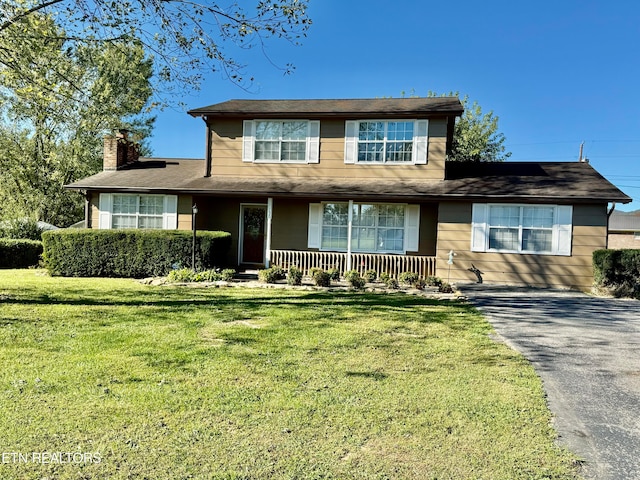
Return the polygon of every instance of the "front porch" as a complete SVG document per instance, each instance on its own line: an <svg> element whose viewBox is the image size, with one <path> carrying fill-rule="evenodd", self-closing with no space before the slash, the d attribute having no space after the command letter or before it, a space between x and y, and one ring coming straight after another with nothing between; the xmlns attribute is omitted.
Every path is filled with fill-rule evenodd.
<svg viewBox="0 0 640 480"><path fill-rule="evenodd" d="M402 272L414 272L423 278L436 275L436 257L426 256L356 253L311 251L282 250L269 250L269 264L287 269L292 266L296 266L303 271L303 275L308 275L310 269L315 268L326 270L336 268L342 273L351 270L357 270L361 275L368 270L375 270L379 277L384 272L397 279Z"/></svg>

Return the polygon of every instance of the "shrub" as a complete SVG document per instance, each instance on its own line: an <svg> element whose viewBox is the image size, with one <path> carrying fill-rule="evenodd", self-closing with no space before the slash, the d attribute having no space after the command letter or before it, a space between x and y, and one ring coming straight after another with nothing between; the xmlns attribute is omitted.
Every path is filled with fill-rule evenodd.
<svg viewBox="0 0 640 480"><path fill-rule="evenodd" d="M43 229L39 226L37 220L25 218L26 219L14 219L1 222L0 227L0 237L4 238L17 239L42 240L42 235Z"/></svg>
<svg viewBox="0 0 640 480"><path fill-rule="evenodd" d="M425 279L426 285L431 286L435 286L439 287L443 283L441 279L438 277L433 276L429 276Z"/></svg>
<svg viewBox="0 0 640 480"><path fill-rule="evenodd" d="M363 276L366 281L366 282L370 283L375 282L378 276L376 270L370 269L365 272Z"/></svg>
<svg viewBox="0 0 640 480"><path fill-rule="evenodd" d="M280 271L272 267L271 268L263 269L258 271L258 277L260 282L266 283L273 284L280 280Z"/></svg>
<svg viewBox="0 0 640 480"><path fill-rule="evenodd" d="M177 269L173 270L169 273L167 277L167 281L174 283L178 283L189 282L193 281L195 276L195 272L188 268Z"/></svg>
<svg viewBox="0 0 640 480"><path fill-rule="evenodd" d="M0 268L25 268L38 265L40 257L43 251L43 245L41 241L22 239L0 239Z"/></svg>
<svg viewBox="0 0 640 480"><path fill-rule="evenodd" d="M416 289L423 290L427 285L426 280L421 278L419 278L413 285Z"/></svg>
<svg viewBox="0 0 640 480"><path fill-rule="evenodd" d="M399 279L400 283L402 283L406 285L414 285L419 278L419 275L415 273L411 272L404 272L399 275Z"/></svg>
<svg viewBox="0 0 640 480"><path fill-rule="evenodd" d="M326 272L329 274L332 281L339 281L340 279L340 271L336 268L335 267L330 269Z"/></svg>
<svg viewBox="0 0 640 480"><path fill-rule="evenodd" d="M302 283L302 279L303 275L301 270L297 267L292 265L289 269L287 279L287 283L290 285L301 285Z"/></svg>
<svg viewBox="0 0 640 480"><path fill-rule="evenodd" d="M356 289L362 289L365 285L365 279L361 277L357 270L351 270L345 273L345 278L352 287Z"/></svg>
<svg viewBox="0 0 640 480"><path fill-rule="evenodd" d="M216 269L211 269L198 272L194 272L192 269L186 268L172 270L167 277L168 281L173 283L194 282L212 282L224 280L224 281L228 281L232 280L236 270L230 269L226 269L221 272Z"/></svg>
<svg viewBox="0 0 640 480"><path fill-rule="evenodd" d="M317 267L314 267L310 268L308 273L310 278L313 279L316 272L322 271L322 269Z"/></svg>
<svg viewBox="0 0 640 480"><path fill-rule="evenodd" d="M387 284L391 277L387 272L382 272L384 273L381 273L379 278L382 283Z"/></svg>
<svg viewBox="0 0 640 480"><path fill-rule="evenodd" d="M232 269L224 269L220 272L221 276L221 280L228 282L232 281L236 273L236 270Z"/></svg>
<svg viewBox="0 0 640 480"><path fill-rule="evenodd" d="M399 285L396 279L394 278L390 278L385 282L385 286L390 289L398 289L399 287Z"/></svg>
<svg viewBox="0 0 640 480"><path fill-rule="evenodd" d="M331 275L327 272L321 269L315 269L313 273L312 278L316 286L326 287L330 286L331 282Z"/></svg>
<svg viewBox="0 0 640 480"><path fill-rule="evenodd" d="M166 275L172 270L174 265L190 265L192 261L192 232L172 230L115 230L69 229L44 232L43 239L45 265L51 275L73 276L126 277L137 278ZM231 239L230 233L201 231L197 233L196 250L196 269L210 268L223 264Z"/></svg>
<svg viewBox="0 0 640 480"><path fill-rule="evenodd" d="M273 273L271 273L275 276L276 280L284 280L286 277L286 273L284 269L282 267L274 265L270 267Z"/></svg>
<svg viewBox="0 0 640 480"><path fill-rule="evenodd" d="M454 291L453 287L448 283L447 282L444 282L438 287L438 291L441 293L453 293Z"/></svg>
<svg viewBox="0 0 640 480"><path fill-rule="evenodd" d="M622 250L597 250L593 254L594 281L597 286L606 288L618 297L628 297L640 299L640 249L626 249Z"/></svg>

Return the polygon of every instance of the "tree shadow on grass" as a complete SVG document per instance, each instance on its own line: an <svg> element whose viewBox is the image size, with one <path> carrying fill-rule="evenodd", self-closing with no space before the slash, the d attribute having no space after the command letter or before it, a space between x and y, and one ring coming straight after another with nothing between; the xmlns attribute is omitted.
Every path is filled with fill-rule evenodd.
<svg viewBox="0 0 640 480"><path fill-rule="evenodd" d="M387 294L350 292L323 292L279 294L266 294L244 298L240 295L227 295L218 289L202 290L151 292L123 290L111 290L107 292L92 292L88 295L86 291L65 289L64 295L30 292L24 292L18 295L5 295L0 298L0 304L107 306L149 306L168 307L197 306L223 306L230 305L235 307L294 306L347 306L360 309L376 307L397 308L404 309L417 306L439 306L448 305L470 311L475 310L467 304L456 300L440 300L400 293Z"/></svg>

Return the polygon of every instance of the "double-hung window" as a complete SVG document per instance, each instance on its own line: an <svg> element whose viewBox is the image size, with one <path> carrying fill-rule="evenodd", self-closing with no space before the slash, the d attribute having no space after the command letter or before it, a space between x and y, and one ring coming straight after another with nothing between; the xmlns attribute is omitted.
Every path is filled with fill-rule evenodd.
<svg viewBox="0 0 640 480"><path fill-rule="evenodd" d="M428 136L428 120L361 120L359 121L347 121L345 128L346 132L345 145L345 163L382 164L427 164Z"/></svg>
<svg viewBox="0 0 640 480"><path fill-rule="evenodd" d="M479 251L517 253L529 253L563 255L570 255L571 249L572 206L542 205L484 204L473 204L472 251Z"/></svg>
<svg viewBox="0 0 640 480"><path fill-rule="evenodd" d="M352 252L382 253L404 253L408 250L414 251L418 249L419 205L352 203L351 213L348 203L323 203L310 205L309 247L319 248L324 250L347 251L349 244ZM349 221L351 217L351 237L349 243Z"/></svg>
<svg viewBox="0 0 640 480"><path fill-rule="evenodd" d="M360 121L358 131L358 149L357 162L379 162L410 163L412 159L414 128L414 121L397 121L393 122L377 121Z"/></svg>
<svg viewBox="0 0 640 480"><path fill-rule="evenodd" d="M100 229L177 229L177 195L171 195L118 194L104 193L99 196L99 218L98 225Z"/></svg>
<svg viewBox="0 0 640 480"><path fill-rule="evenodd" d="M155 195L123 195L113 194L112 228L133 228L162 229L163 225L163 217L164 201L163 196Z"/></svg>
<svg viewBox="0 0 640 480"><path fill-rule="evenodd" d="M319 122L304 120L246 120L243 125L243 161L248 162L275 163L319 163Z"/></svg>

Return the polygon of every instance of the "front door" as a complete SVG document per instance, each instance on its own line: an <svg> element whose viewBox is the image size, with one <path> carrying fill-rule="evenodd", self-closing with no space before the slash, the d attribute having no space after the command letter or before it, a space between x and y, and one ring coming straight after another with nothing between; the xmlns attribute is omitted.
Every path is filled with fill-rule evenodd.
<svg viewBox="0 0 640 480"><path fill-rule="evenodd" d="M256 264L264 264L265 241L266 205L243 205L241 208L241 263Z"/></svg>

